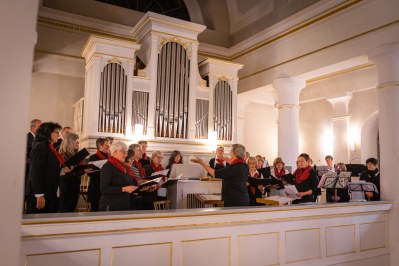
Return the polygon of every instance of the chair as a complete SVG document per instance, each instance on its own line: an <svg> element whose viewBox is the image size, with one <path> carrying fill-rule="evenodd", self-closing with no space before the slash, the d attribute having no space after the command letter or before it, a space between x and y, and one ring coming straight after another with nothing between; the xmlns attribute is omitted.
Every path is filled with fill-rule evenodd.
<svg viewBox="0 0 399 266"><path fill-rule="evenodd" d="M153 202L154 208L156 210L163 210L170 209L171 200L160 200L162 201L157 201Z"/></svg>
<svg viewBox="0 0 399 266"><path fill-rule="evenodd" d="M81 211L87 211L87 212L91 210L90 204L88 201L88 189L90 181L90 176L87 174L85 174L81 176L80 192L80 196L83 200L83 202L77 206L76 211L80 212Z"/></svg>

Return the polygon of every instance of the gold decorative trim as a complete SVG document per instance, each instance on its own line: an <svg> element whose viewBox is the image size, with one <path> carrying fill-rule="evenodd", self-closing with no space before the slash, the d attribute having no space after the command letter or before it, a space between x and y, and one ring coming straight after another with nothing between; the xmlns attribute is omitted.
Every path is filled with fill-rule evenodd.
<svg viewBox="0 0 399 266"><path fill-rule="evenodd" d="M98 248L94 249L89 249L75 250L67 251L51 252L39 253L29 254L25 254L25 261L24 265L27 266L28 266L28 257L32 257L36 256L47 255L59 254L70 253L80 252L91 251L99 251L98 254L98 266L102 265L101 264L101 248Z"/></svg>
<svg viewBox="0 0 399 266"><path fill-rule="evenodd" d="M95 35L117 39L132 42L136 42L136 39L133 38L128 36L117 34L99 30L92 28L79 25L61 21L42 17L38 17L38 24L49 26L51 27L64 29L70 31L75 31L88 34Z"/></svg>
<svg viewBox="0 0 399 266"><path fill-rule="evenodd" d="M299 103L298 105L296 104L275 104L275 108L281 109L286 108L295 108L299 109L300 107Z"/></svg>
<svg viewBox="0 0 399 266"><path fill-rule="evenodd" d="M330 118L333 120L331 121L336 121L347 120L351 117L349 116L336 116L338 117L334 117Z"/></svg>
<svg viewBox="0 0 399 266"><path fill-rule="evenodd" d="M347 254L356 253L356 224L349 224L345 225L331 226L325 227L325 251L326 257L332 257L334 256ZM331 228L344 227L348 227L351 226L353 227L353 251L351 252L347 252L339 253L331 255L328 255L328 243L326 235L327 235L327 229Z"/></svg>
<svg viewBox="0 0 399 266"><path fill-rule="evenodd" d="M367 64L364 64L350 68L338 71L328 74L320 76L307 80L306 83L307 85L321 81L327 79L344 74L357 71L362 70L373 67L376 65L369 63L365 63Z"/></svg>
<svg viewBox="0 0 399 266"><path fill-rule="evenodd" d="M182 218L188 218L206 216L217 216L221 215L242 214L266 213L271 212L282 212L291 211L310 210L328 208L328 209L341 208L378 205L393 204L390 202L377 201L379 202L373 202L373 204L357 203L356 202L347 204L343 206L331 206L330 204L320 205L316 205L315 207L305 208L296 207L295 205L289 205L276 209L276 207L253 208L249 208L245 211L240 212L236 211L219 211L202 213L190 213L183 215L170 215L160 216L156 213L147 216L131 217L117 218L97 219L91 215L92 219L87 219L83 220L79 219L73 220L72 219L68 220L46 221L26 221L22 222L22 225L57 224L73 223L94 222L118 221L137 220L149 219ZM384 212L388 212L391 210L380 210L376 211L359 212L362 213L371 214ZM300 217L295 217L295 219L307 217L309 216L302 216ZM134 215L134 213L129 213L129 215ZM318 217L326 216L324 215L319 215ZM341 214L335 214L341 216ZM342 215L348 215L347 213Z"/></svg>
<svg viewBox="0 0 399 266"><path fill-rule="evenodd" d="M377 89L382 89L395 87L399 87L399 82L385 82L387 83L383 83L377 86Z"/></svg>
<svg viewBox="0 0 399 266"><path fill-rule="evenodd" d="M286 230L285 233L285 251L287 251L287 233L292 232L299 232L312 230L316 230L318 234L319 251L319 255L318 257L306 258L307 259L291 260L292 261L287 260L287 252L286 255L286 263L300 262L303 261L311 260L315 259L320 258L322 257L321 250L321 228L319 227L317 228L311 228L292 230Z"/></svg>
<svg viewBox="0 0 399 266"><path fill-rule="evenodd" d="M359 34L345 39L329 45L320 48L315 50L296 57L290 59L272 66L259 70L246 76L240 77L240 80L242 80L253 76L269 70L277 67L294 61L327 49L346 42L368 34L382 29L386 27L388 27L398 23L399 21L399 20L397 20L386 24L372 29Z"/></svg>
<svg viewBox="0 0 399 266"><path fill-rule="evenodd" d="M232 57L232 60L234 60L245 55L261 48L276 41L288 36L318 22L330 17L331 16L336 14L353 6L364 1L365 0L353 0L348 3L346 3L338 6L331 9L323 14L319 15L318 16L292 28L269 39L249 49L248 50L237 54Z"/></svg>
<svg viewBox="0 0 399 266"><path fill-rule="evenodd" d="M170 265L172 266L173 250L173 242L162 242L158 243L154 243L131 245L119 246L115 246L111 247L111 265L113 265L114 259L114 250L120 249L123 248L135 247L148 246L153 246L160 245L169 244L169 248L170 252L169 251Z"/></svg>
<svg viewBox="0 0 399 266"><path fill-rule="evenodd" d="M116 57L114 57L110 59L109 58L108 63L116 63L121 65L123 63Z"/></svg>
<svg viewBox="0 0 399 266"><path fill-rule="evenodd" d="M40 238L47 237L52 237L71 236L78 235L82 236L87 235L93 235L111 233L143 232L144 231L154 231L167 230L182 229L210 227L227 226L237 225L254 224L276 222L290 221L308 219L319 219L327 215L314 215L310 216L302 216L283 218L273 218L269 219L249 220L244 221L222 222L202 223L196 224L176 225L168 226L159 226L140 228L132 227L134 228L116 229L100 231L88 231L65 233L48 234L32 235L22 235L21 238L24 239ZM362 215L369 214L379 214L386 211L375 211L371 212L354 213L344 214L329 214L328 217L346 217ZM191 218L195 216L192 215L184 218ZM117 221L120 219L110 219L113 221ZM84 221L76 221L79 222L86 222ZM159 217L161 218L165 218L167 217ZM47 224L46 222L41 224ZM173 216L167 218L172 218Z"/></svg>
<svg viewBox="0 0 399 266"><path fill-rule="evenodd" d="M72 58L81 60L85 60L85 58L81 56L77 56L65 54L62 53L52 52L44 50L35 49L35 51L33 52L37 53L53 55L55 55L59 56Z"/></svg>

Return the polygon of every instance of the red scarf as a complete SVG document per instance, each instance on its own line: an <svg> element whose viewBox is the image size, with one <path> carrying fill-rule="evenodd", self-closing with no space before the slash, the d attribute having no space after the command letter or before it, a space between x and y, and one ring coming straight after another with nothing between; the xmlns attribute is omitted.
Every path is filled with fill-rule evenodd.
<svg viewBox="0 0 399 266"><path fill-rule="evenodd" d="M49 143L49 147L54 154L57 158L57 159L62 167L63 167L65 162L65 158L57 151L51 143Z"/></svg>
<svg viewBox="0 0 399 266"><path fill-rule="evenodd" d="M144 168L143 168L141 163L135 160L134 159L133 163L136 167L137 168L139 169L140 175L142 177L146 177L146 172Z"/></svg>
<svg viewBox="0 0 399 266"><path fill-rule="evenodd" d="M126 173L127 172L123 162L121 162L112 156L111 155L108 159L108 163L109 162L113 165L119 170L124 173Z"/></svg>
<svg viewBox="0 0 399 266"><path fill-rule="evenodd" d="M161 164L157 165L159 166L154 166L156 165L152 162L150 163L155 173L156 172L164 170Z"/></svg>
<svg viewBox="0 0 399 266"><path fill-rule="evenodd" d="M98 150L96 153L97 156L102 160L104 160L108 158L108 154L106 158L102 152Z"/></svg>
<svg viewBox="0 0 399 266"><path fill-rule="evenodd" d="M224 160L222 159L216 158L217 164L222 165L220 166L225 167L224 162Z"/></svg>
<svg viewBox="0 0 399 266"><path fill-rule="evenodd" d="M253 186L249 186L250 190L250 192L253 194L251 195L255 195L255 187ZM259 173L256 171L252 177L255 178L259 178Z"/></svg>
<svg viewBox="0 0 399 266"><path fill-rule="evenodd" d="M276 178L280 178L285 175L285 171L284 166L279 172L278 170L275 166L274 168L274 173Z"/></svg>
<svg viewBox="0 0 399 266"><path fill-rule="evenodd" d="M295 183L299 184L306 180L310 176L311 166L309 166L303 169L299 169L301 168L296 169L293 175L295 176Z"/></svg>
<svg viewBox="0 0 399 266"><path fill-rule="evenodd" d="M150 158L145 154L147 153L143 153L142 158L142 159L147 160Z"/></svg>
<svg viewBox="0 0 399 266"><path fill-rule="evenodd" d="M230 165L232 165L238 163L245 163L245 160L241 158L237 158L235 159L232 161L231 161Z"/></svg>

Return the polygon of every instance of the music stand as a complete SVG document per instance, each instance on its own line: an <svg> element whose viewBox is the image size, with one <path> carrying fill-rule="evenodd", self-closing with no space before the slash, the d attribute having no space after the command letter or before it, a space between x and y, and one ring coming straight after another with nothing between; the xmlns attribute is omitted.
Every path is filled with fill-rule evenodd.
<svg viewBox="0 0 399 266"><path fill-rule="evenodd" d="M349 180L350 178L351 172L341 172L338 174L334 172L330 171L328 171L328 172L324 174L320 182L321 183L323 184L321 188L330 189L334 189L334 194L331 198L332 200L336 202L340 200L340 197L338 197L338 189L344 189L348 187Z"/></svg>
<svg viewBox="0 0 399 266"><path fill-rule="evenodd" d="M364 191L365 192L374 192L379 193L377 188L373 183L367 182L355 182L357 183L350 182L348 185L349 193L351 194L351 198L350 201L360 202L367 201L365 197Z"/></svg>
<svg viewBox="0 0 399 266"><path fill-rule="evenodd" d="M323 176L325 174L329 172L330 172L327 166L316 166L316 171L318 175L319 178Z"/></svg>

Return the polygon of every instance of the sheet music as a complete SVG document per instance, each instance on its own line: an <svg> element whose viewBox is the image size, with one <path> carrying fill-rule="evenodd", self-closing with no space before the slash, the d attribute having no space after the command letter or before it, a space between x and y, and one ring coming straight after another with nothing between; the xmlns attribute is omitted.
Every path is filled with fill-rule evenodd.
<svg viewBox="0 0 399 266"><path fill-rule="evenodd" d="M103 159L105 160L92 161L87 164L92 164L101 169L103 166L107 161L107 159Z"/></svg>
<svg viewBox="0 0 399 266"><path fill-rule="evenodd" d="M162 170L157 172L152 173L151 176L155 176L159 175L163 176L167 176L167 175L169 171L169 169L164 169L166 170Z"/></svg>
<svg viewBox="0 0 399 266"><path fill-rule="evenodd" d="M299 199L300 198L295 195L298 194L298 191L296 187L294 186L296 185L286 185L284 186L285 188L286 194L288 194L288 197L295 198Z"/></svg>

